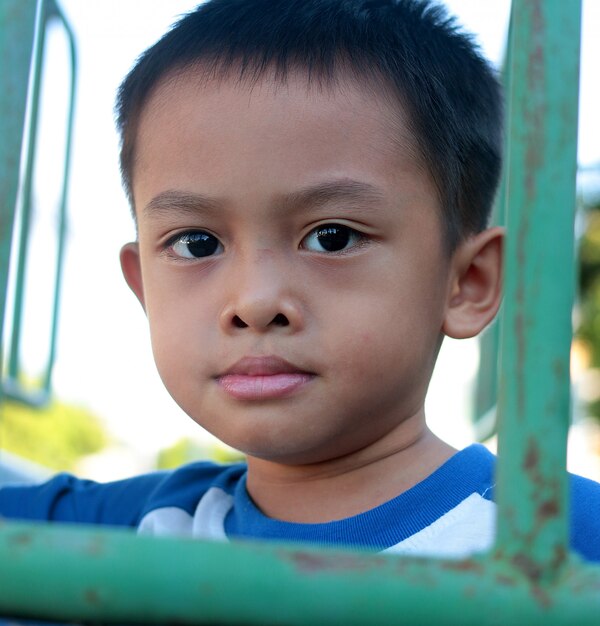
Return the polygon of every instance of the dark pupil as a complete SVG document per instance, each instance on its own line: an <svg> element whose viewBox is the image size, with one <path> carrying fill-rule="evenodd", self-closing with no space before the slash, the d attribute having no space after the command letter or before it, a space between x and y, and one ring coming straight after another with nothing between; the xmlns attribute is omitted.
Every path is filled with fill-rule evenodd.
<svg viewBox="0 0 600 626"><path fill-rule="evenodd" d="M318 230L317 235L319 242L324 249L328 251L338 251L344 249L348 244L350 236L350 232L347 227L337 226L327 226Z"/></svg>
<svg viewBox="0 0 600 626"><path fill-rule="evenodd" d="M213 236L206 233L193 233L188 235L186 243L191 254L196 257L210 256L215 252L218 246L218 240Z"/></svg>

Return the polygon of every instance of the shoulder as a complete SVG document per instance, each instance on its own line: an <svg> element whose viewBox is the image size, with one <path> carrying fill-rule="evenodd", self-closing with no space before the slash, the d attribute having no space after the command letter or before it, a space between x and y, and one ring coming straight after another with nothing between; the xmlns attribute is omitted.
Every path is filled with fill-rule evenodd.
<svg viewBox="0 0 600 626"><path fill-rule="evenodd" d="M234 475L243 473L245 465L229 466L206 462L189 464L173 471L151 473L118 481L103 483L78 478L69 474L60 474L42 484L30 486L7 487L0 490L0 516L19 519L84 523L129 526L136 526L147 511L162 506L176 506L187 509L211 486L225 482Z"/></svg>
<svg viewBox="0 0 600 626"><path fill-rule="evenodd" d="M571 492L571 545L584 558L594 561L600 561L600 484L580 476L572 475L570 484Z"/></svg>
<svg viewBox="0 0 600 626"><path fill-rule="evenodd" d="M135 516L135 503L156 487L165 477L164 473L158 472L133 478L106 483L101 483L80 478L63 472L45 482L31 485L8 486L0 489L0 516L25 520L96 523L128 525L130 519Z"/></svg>
<svg viewBox="0 0 600 626"><path fill-rule="evenodd" d="M570 541L572 549L586 560L600 562L600 484L592 480L576 475L570 475ZM462 484L477 476L482 485L489 484L489 488L484 491L479 490L479 495L488 500L495 500L495 473L496 457L482 446L476 444L467 448L453 457L447 466L452 467Z"/></svg>
<svg viewBox="0 0 600 626"><path fill-rule="evenodd" d="M222 465L210 462L199 462L186 465L165 475L164 479L158 483L148 498L142 514L154 509L174 506L182 509L191 514L195 509L200 498L211 488L218 488L228 494L232 494L240 478L246 473L246 464L242 463Z"/></svg>

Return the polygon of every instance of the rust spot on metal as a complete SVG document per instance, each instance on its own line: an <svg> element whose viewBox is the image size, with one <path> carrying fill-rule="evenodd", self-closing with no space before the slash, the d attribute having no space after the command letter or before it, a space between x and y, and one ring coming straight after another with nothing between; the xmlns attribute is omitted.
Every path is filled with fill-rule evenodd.
<svg viewBox="0 0 600 626"><path fill-rule="evenodd" d="M545 568L536 562L526 554L520 553L512 557L511 561L516 568L525 575L529 582L531 595L537 600L540 605L546 608L552 605L552 599L548 592L542 587L541 583L545 570Z"/></svg>
<svg viewBox="0 0 600 626"><path fill-rule="evenodd" d="M31 533L27 532L20 532L11 536L10 541L11 544L17 546L27 546L31 544L33 540Z"/></svg>
<svg viewBox="0 0 600 626"><path fill-rule="evenodd" d="M480 573L483 573L484 570L480 562L476 561L472 559L465 559L467 560L455 561L444 561L440 562L440 569L446 570L457 571L468 571Z"/></svg>
<svg viewBox="0 0 600 626"><path fill-rule="evenodd" d="M530 495L536 502L536 532L549 520L554 519L560 516L562 509L561 487L560 482L555 479L548 479L544 477L539 466L541 459L538 444L532 436L528 442L525 457L523 463L523 469L528 475L530 482L536 487Z"/></svg>
<svg viewBox="0 0 600 626"><path fill-rule="evenodd" d="M285 557L293 562L300 572L309 573L346 570L355 571L364 571L381 565L386 561L382 558L374 557L369 558L365 555L322 555L300 551L289 553L285 553Z"/></svg>
<svg viewBox="0 0 600 626"><path fill-rule="evenodd" d="M555 545L553 552L553 558L550 566L554 569L557 569L567 563L569 556L567 549L562 545Z"/></svg>
<svg viewBox="0 0 600 626"><path fill-rule="evenodd" d="M526 333L524 317L522 311L524 307L525 296L524 292L523 277L519 276L517 282L515 296L517 304L517 312L514 319L516 344L516 361L515 365L517 372L515 383L516 387L517 417L520 421L525 419L525 373L526 341L525 337ZM524 264L526 241L526 234L528 227L527 221L524 219L519 230L517 253L519 266Z"/></svg>
<svg viewBox="0 0 600 626"><path fill-rule="evenodd" d="M559 503L556 499L550 499L552 500L547 500L541 503L540 504L537 509L537 517L540 522L542 522L550 518L553 518L558 516L560 512L560 508Z"/></svg>
<svg viewBox="0 0 600 626"><path fill-rule="evenodd" d="M525 552L521 552L508 559L504 550L495 550L491 556L494 561L512 565L515 571L513 576L510 572L497 572L494 578L497 585L508 587L515 587L523 585L522 575L526 580L528 590L531 595L542 608L552 607L553 601L552 595L543 585L543 579L549 568L557 567L563 564L563 558L568 559L568 552L561 546L557 546L554 551L554 558L552 564L539 564Z"/></svg>
<svg viewBox="0 0 600 626"><path fill-rule="evenodd" d="M495 576L495 580L498 585L503 586L515 587L517 584L515 580L507 575L503 574L498 574Z"/></svg>
<svg viewBox="0 0 600 626"><path fill-rule="evenodd" d="M96 606L102 605L100 594L94 589L87 589L84 593L84 598L87 603Z"/></svg>
<svg viewBox="0 0 600 626"><path fill-rule="evenodd" d="M533 438L529 438L528 445L523 466L525 471L531 472L537 469L539 462L539 452L538 447L536 442Z"/></svg>
<svg viewBox="0 0 600 626"><path fill-rule="evenodd" d="M528 579L535 584L541 580L543 573L543 569L541 565L534 560L529 555L522 553L517 553L511 560L512 564Z"/></svg>
<svg viewBox="0 0 600 626"><path fill-rule="evenodd" d="M557 358L552 361L552 369L557 379L557 381L561 381L565 379L569 374L568 370L565 365L562 359Z"/></svg>
<svg viewBox="0 0 600 626"><path fill-rule="evenodd" d="M544 589L537 585L532 586L532 595L538 600L539 604L545 608L551 607L552 603L552 599L549 593Z"/></svg>
<svg viewBox="0 0 600 626"><path fill-rule="evenodd" d="M531 28L530 36L533 44L527 59L526 78L528 90L523 108L525 119L527 123L527 136L525 156L525 178L527 197L531 199L536 195L536 176L546 157L546 139L544 125L546 114L545 110L546 106L543 98L535 98L536 94L543 93L546 80L544 40L546 26L544 22L541 6L536 1L530 4L532 13Z"/></svg>
<svg viewBox="0 0 600 626"><path fill-rule="evenodd" d="M98 537L93 537L87 546L86 549L87 554L93 557L100 556L104 555L105 549L105 542L102 538Z"/></svg>
<svg viewBox="0 0 600 626"><path fill-rule="evenodd" d="M330 560L328 558L312 554L297 552L290 555L290 556L294 564L297 566L300 571L309 572L320 571L328 569L331 569L332 565Z"/></svg>

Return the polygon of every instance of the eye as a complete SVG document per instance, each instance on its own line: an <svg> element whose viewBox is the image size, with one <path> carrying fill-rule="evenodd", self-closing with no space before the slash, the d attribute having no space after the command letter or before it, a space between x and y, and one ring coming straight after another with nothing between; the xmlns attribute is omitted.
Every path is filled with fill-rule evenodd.
<svg viewBox="0 0 600 626"><path fill-rule="evenodd" d="M316 252L340 252L356 246L365 240L365 236L357 231L345 225L332 223L320 225L311 231L302 241L301 246L305 249Z"/></svg>
<svg viewBox="0 0 600 626"><path fill-rule="evenodd" d="M203 231L197 231L180 234L176 236L168 243L168 247L176 257L188 259L196 259L210 256L223 252L223 246L215 236Z"/></svg>

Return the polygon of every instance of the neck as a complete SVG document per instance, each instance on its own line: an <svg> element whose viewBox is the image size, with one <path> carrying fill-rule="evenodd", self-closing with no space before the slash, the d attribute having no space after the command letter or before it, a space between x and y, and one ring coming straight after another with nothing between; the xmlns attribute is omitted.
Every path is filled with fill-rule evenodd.
<svg viewBox="0 0 600 626"><path fill-rule="evenodd" d="M288 465L284 463L249 457L247 486L250 496L265 515L283 521L303 523L317 523L346 518L371 509L395 497L424 479L457 451L436 437L425 425L423 412L403 422L384 437L369 445L346 455L321 462L302 465Z"/></svg>

